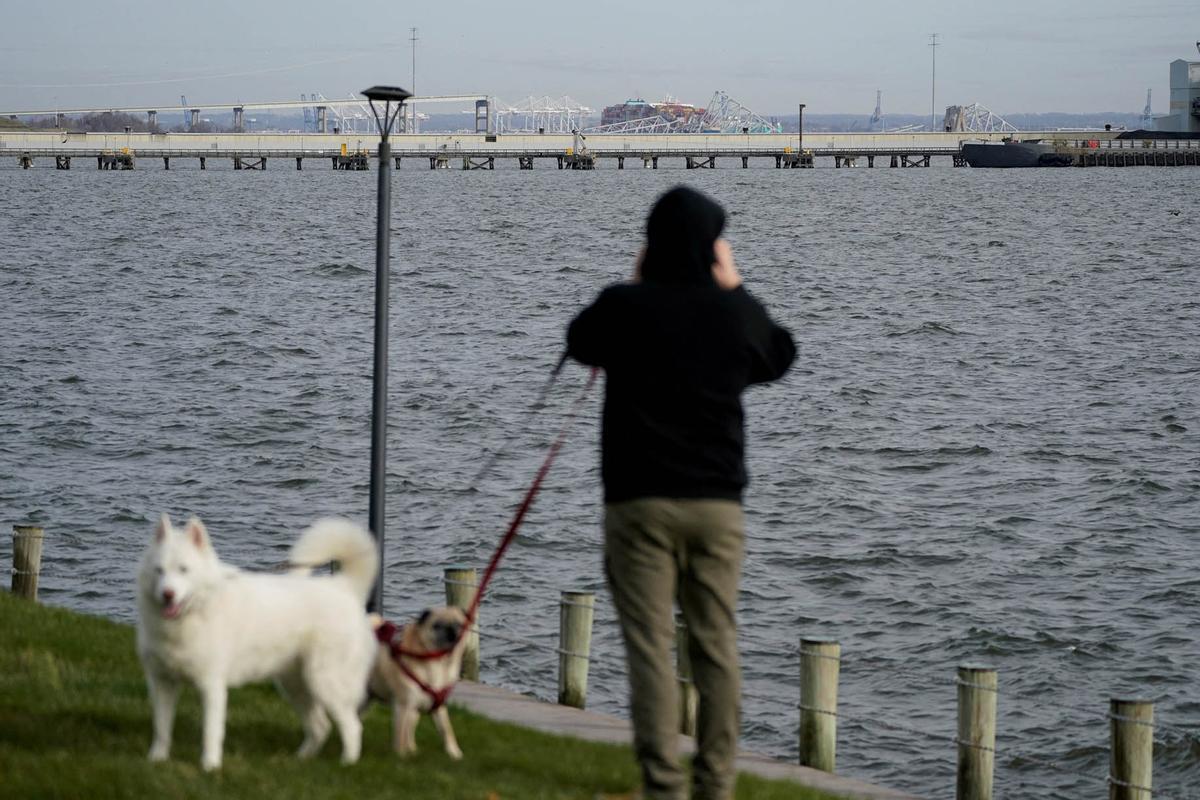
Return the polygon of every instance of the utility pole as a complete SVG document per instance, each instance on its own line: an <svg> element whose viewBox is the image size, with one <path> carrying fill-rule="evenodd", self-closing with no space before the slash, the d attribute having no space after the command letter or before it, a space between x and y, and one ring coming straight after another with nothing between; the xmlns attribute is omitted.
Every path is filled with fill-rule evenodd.
<svg viewBox="0 0 1200 800"><path fill-rule="evenodd" d="M938 38L939 34L933 32L930 36L931 58L931 131L935 131L939 128L936 123L936 48L938 45Z"/></svg>
<svg viewBox="0 0 1200 800"><path fill-rule="evenodd" d="M415 95L416 84L415 83L416 61L416 45L418 40L417 33L417 27L410 27L411 35L410 39L412 51L412 80L410 84L410 91ZM408 130L413 133L417 133L417 113L415 104L410 104L410 110L412 117L412 123Z"/></svg>

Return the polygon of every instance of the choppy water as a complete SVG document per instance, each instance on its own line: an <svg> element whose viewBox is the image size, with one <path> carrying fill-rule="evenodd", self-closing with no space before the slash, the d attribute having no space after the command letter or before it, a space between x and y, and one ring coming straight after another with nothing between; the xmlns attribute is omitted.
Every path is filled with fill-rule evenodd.
<svg viewBox="0 0 1200 800"><path fill-rule="evenodd" d="M396 616L438 599L444 565L483 564L585 374L569 368L544 411L531 421L524 413L560 350L564 323L603 285L628 273L644 214L656 194L681 180L711 191L730 209L730 236L749 286L796 335L800 358L785 382L748 393L751 484L741 629L747 685L746 744L794 758L799 635L833 635L843 643L840 771L939 798L953 796L955 666L985 661L1001 669L998 787L1004 797L1089 798L1105 794L1108 697L1133 693L1158 699L1159 729L1155 785L1178 797L1200 788L1199 644L1200 344L1200 172L1191 169L660 171L431 172L407 166L395 179L395 203L387 605ZM277 562L300 527L324 512L366 517L375 173L154 169L149 161L133 173L0 171L0 295L4 312L0 369L0 521L40 520L49 530L42 592L47 602L131 620L133 567L158 511L203 516L226 560L252 568ZM589 588L599 592L591 705L619 713L625 706L619 642L600 576L596 393L486 602L485 628L543 643L543 649L484 639L484 679L545 697L554 696L558 591ZM481 461L513 435L512 451L475 491L468 488ZM1053 769L1017 753L1056 761Z"/></svg>

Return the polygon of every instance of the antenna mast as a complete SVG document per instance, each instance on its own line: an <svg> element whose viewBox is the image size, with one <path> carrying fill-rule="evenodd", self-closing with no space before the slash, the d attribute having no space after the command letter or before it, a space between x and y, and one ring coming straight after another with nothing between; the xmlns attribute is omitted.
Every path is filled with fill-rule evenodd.
<svg viewBox="0 0 1200 800"><path fill-rule="evenodd" d="M931 131L937 130L936 117L936 48L938 45L938 33L930 33L931 63Z"/></svg>
<svg viewBox="0 0 1200 800"><path fill-rule="evenodd" d="M412 51L412 78L409 89L415 97L416 91L415 77L416 71L416 44L418 40L417 33L417 27L410 27L411 35L410 39ZM409 107L411 115L411 124L409 127L409 132L417 133L417 114L415 104L410 102Z"/></svg>

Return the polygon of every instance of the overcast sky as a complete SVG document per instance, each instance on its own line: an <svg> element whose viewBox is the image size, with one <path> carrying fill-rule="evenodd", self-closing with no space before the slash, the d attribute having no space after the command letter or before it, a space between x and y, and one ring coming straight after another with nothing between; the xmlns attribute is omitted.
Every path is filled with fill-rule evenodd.
<svg viewBox="0 0 1200 800"><path fill-rule="evenodd" d="M410 26L418 29L416 80L418 94L490 94L510 103L532 95L569 96L596 109L637 95L654 101L670 95L701 106L719 88L763 115L793 113L797 102L808 103L807 113L870 113L880 88L885 113L930 113L931 103L930 33L938 32L936 106L979 102L1000 114L1043 111L1140 111L1151 87L1157 114L1167 111L1168 63L1177 58L1199 60L1200 0L994 0L845 0L816 4L773 0L714 3L703 0L585 0L412 3L378 0L335 3L300 0L112 0L103 3L59 0L2 0L0 31L0 109L145 105L177 106L182 93L193 103L280 100L315 91L334 99L376 83L411 85Z"/></svg>

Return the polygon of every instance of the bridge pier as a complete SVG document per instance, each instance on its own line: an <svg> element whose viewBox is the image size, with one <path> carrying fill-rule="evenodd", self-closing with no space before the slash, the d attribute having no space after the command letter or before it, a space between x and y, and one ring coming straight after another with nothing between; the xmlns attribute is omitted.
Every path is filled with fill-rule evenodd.
<svg viewBox="0 0 1200 800"><path fill-rule="evenodd" d="M743 169L747 169L748 165L749 157L747 156L742 156L741 159Z"/></svg>
<svg viewBox="0 0 1200 800"><path fill-rule="evenodd" d="M470 157L464 156L462 160L462 168L464 171L477 170L494 170L494 157L487 157L481 160L477 161Z"/></svg>
<svg viewBox="0 0 1200 800"><path fill-rule="evenodd" d="M564 169L564 157L560 155L557 158L557 165L559 170Z"/></svg>
<svg viewBox="0 0 1200 800"><path fill-rule="evenodd" d="M200 170L206 170L206 157L202 156L199 159L200 166Z"/></svg>
<svg viewBox="0 0 1200 800"><path fill-rule="evenodd" d="M200 109L189 109L189 130L193 130L198 126L200 117Z"/></svg>
<svg viewBox="0 0 1200 800"><path fill-rule="evenodd" d="M442 169L449 169L449 160L448 156L442 155L437 156L432 156L429 158L431 170Z"/></svg>
<svg viewBox="0 0 1200 800"><path fill-rule="evenodd" d="M401 168L401 163L402 159L399 155L394 158L394 166L397 171Z"/></svg>
<svg viewBox="0 0 1200 800"><path fill-rule="evenodd" d="M55 162L56 170L69 170L71 167L71 156L55 156Z"/></svg>
<svg viewBox="0 0 1200 800"><path fill-rule="evenodd" d="M533 157L527 156L520 156L518 159L520 170L533 170Z"/></svg>
<svg viewBox="0 0 1200 800"><path fill-rule="evenodd" d="M871 155L867 155L868 164L868 168L873 168L874 166L874 160L875 156Z"/></svg>
<svg viewBox="0 0 1200 800"><path fill-rule="evenodd" d="M966 167L967 163L964 157L960 154L956 154L952 156L953 160L953 167Z"/></svg>
<svg viewBox="0 0 1200 800"><path fill-rule="evenodd" d="M625 160L623 156L617 156L617 167L620 171L624 169L624 162Z"/></svg>
<svg viewBox="0 0 1200 800"><path fill-rule="evenodd" d="M700 157L686 156L686 169L715 169L716 164L715 160L715 156Z"/></svg>
<svg viewBox="0 0 1200 800"><path fill-rule="evenodd" d="M233 132L240 133L244 132L244 106L235 106L233 109Z"/></svg>
<svg viewBox="0 0 1200 800"><path fill-rule="evenodd" d="M296 157L296 171L302 171L302 157Z"/></svg>
<svg viewBox="0 0 1200 800"><path fill-rule="evenodd" d="M170 160L168 156L163 156L164 170L170 170Z"/></svg>

